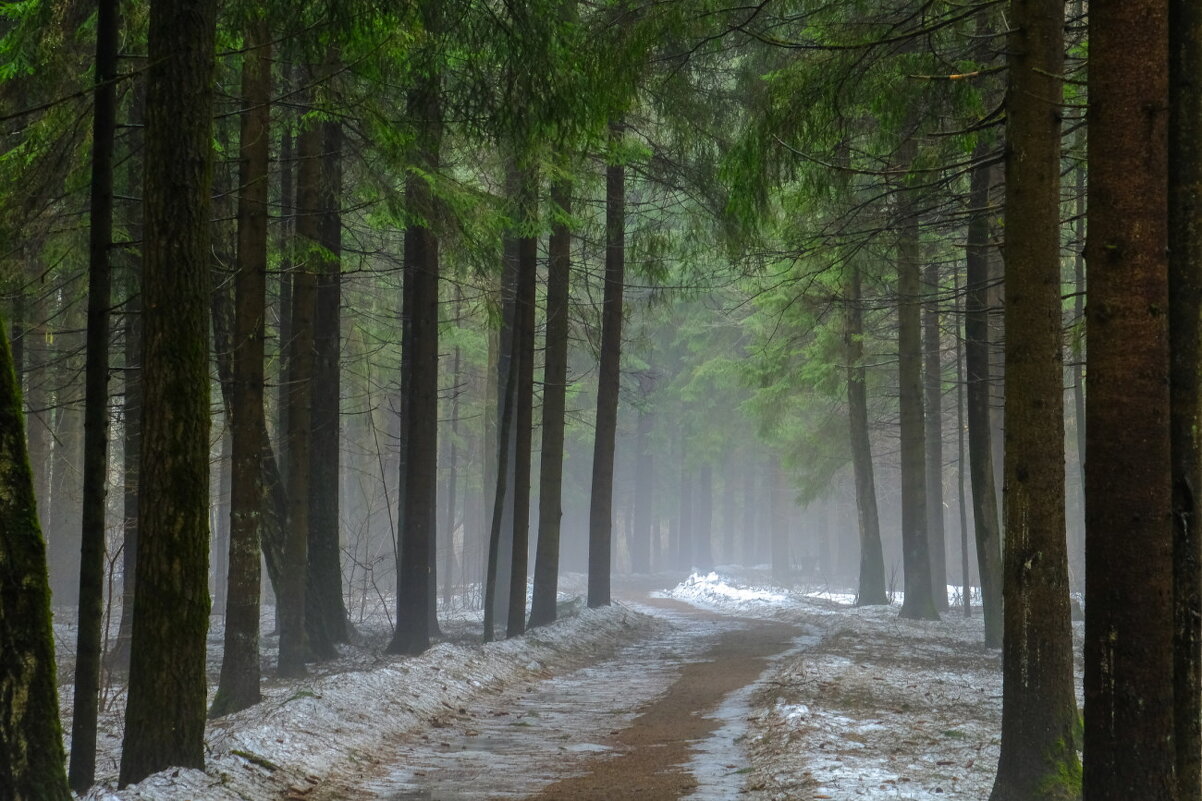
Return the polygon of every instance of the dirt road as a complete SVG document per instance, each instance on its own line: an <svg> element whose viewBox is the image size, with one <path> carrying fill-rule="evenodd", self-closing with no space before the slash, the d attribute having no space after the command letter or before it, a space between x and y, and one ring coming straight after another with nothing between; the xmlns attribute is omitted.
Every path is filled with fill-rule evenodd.
<svg viewBox="0 0 1202 801"><path fill-rule="evenodd" d="M792 625L711 614L674 601L642 598L642 607L662 621L652 637L624 648L612 658L493 697L479 709L465 710L444 728L426 731L391 744L365 761L363 773L331 797L396 801L479 801L506 798L540 801L715 799L736 797L742 786L746 766L739 741L747 696L772 657L789 650L802 632Z"/></svg>

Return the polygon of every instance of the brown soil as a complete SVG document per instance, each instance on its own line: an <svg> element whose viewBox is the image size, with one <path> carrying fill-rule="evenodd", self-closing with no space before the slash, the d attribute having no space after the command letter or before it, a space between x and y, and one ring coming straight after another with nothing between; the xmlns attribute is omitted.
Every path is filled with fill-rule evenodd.
<svg viewBox="0 0 1202 801"><path fill-rule="evenodd" d="M651 705L627 728L616 733L608 742L620 755L598 756L585 765L586 774L557 781L531 797L531 801L622 801L629 798L644 801L673 801L694 791L697 780L683 767L690 757L690 744L707 736L721 725L721 721L703 716L718 706L725 696L756 680L763 671L767 659L787 649L798 631L794 626L766 621L748 621L748 627L722 635L700 661L685 664L678 679L664 695ZM704 617L715 617L684 604L664 599L643 599L643 603L661 606L682 613Z"/></svg>

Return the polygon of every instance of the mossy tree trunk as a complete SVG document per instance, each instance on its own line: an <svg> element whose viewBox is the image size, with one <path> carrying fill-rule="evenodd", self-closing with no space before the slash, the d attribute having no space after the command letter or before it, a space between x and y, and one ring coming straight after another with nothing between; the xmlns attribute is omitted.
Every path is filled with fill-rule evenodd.
<svg viewBox="0 0 1202 801"><path fill-rule="evenodd" d="M209 475L209 216L212 108L216 5L215 0L153 1L150 10L145 143L143 307L143 399L139 538L131 662L120 775L122 787L171 766L204 767L203 739L206 701L205 648L210 604L207 585Z"/></svg>
<svg viewBox="0 0 1202 801"><path fill-rule="evenodd" d="M29 464L19 383L13 367L6 326L0 323L0 518L6 522L0 529L0 712L0 785L6 797L23 801L67 801L72 797L68 788L59 715L45 543L38 522L32 474Z"/></svg>

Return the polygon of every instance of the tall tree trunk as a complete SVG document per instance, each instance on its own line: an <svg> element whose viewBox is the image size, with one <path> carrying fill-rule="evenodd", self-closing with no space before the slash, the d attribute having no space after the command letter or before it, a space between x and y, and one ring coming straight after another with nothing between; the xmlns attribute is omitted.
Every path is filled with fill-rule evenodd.
<svg viewBox="0 0 1202 801"><path fill-rule="evenodd" d="M942 404L942 361L939 304L939 263L931 259L924 268L925 293L927 298L923 311L924 322L924 415L926 486L927 532L933 596L937 610L946 611L948 607L945 528L944 524Z"/></svg>
<svg viewBox="0 0 1202 801"><path fill-rule="evenodd" d="M208 248L212 110L216 6L214 0L175 3L153 0L150 9L145 144L143 301L144 365L137 585L131 663L120 774L122 787L171 766L204 768L205 650L209 608L207 588L209 388L208 308L210 301Z"/></svg>
<svg viewBox="0 0 1202 801"><path fill-rule="evenodd" d="M407 179L406 193L411 209L423 222L410 225L405 234L406 283L410 285L411 365L403 413L404 503L396 629L388 649L390 653L419 654L429 647L433 616L431 591L433 551L437 532L436 482L437 478L438 318L439 242L432 228L434 199L425 178L413 175ZM440 128L440 78L432 72L419 87L411 91L408 102L411 117L425 122L419 138L423 170L432 173L438 168Z"/></svg>
<svg viewBox="0 0 1202 801"><path fill-rule="evenodd" d="M712 465L706 463L700 469L698 479L699 499L695 523L696 532L695 545L695 553L697 565L700 569L707 571L712 570L714 563L712 551L713 495L713 474Z"/></svg>
<svg viewBox="0 0 1202 801"><path fill-rule="evenodd" d="M850 442L855 484L859 528L860 558L857 606L888 604L885 580L883 554L868 422L865 367L863 361L863 315L861 301L861 276L859 265L853 261L850 265L845 316L845 344L846 352Z"/></svg>
<svg viewBox="0 0 1202 801"><path fill-rule="evenodd" d="M238 263L235 281L235 327L233 341L233 381L230 415L232 445L230 511L230 537L223 659L218 689L209 713L214 718L252 706L260 701L259 629L261 580L260 570L263 497L262 452L265 444L264 377L271 74L271 34L266 18L260 18L247 25L247 50L242 67L243 110L240 126L240 159L238 217Z"/></svg>
<svg viewBox="0 0 1202 801"><path fill-rule="evenodd" d="M931 592L931 576L927 532L925 456L922 368L921 289L921 266L919 256L919 232L917 212L908 189L899 190L898 263L898 323L902 529L904 583L905 595L900 616L915 619L938 619L938 614ZM911 137L903 146L901 163L909 167L916 156L916 144Z"/></svg>
<svg viewBox="0 0 1202 801"><path fill-rule="evenodd" d="M571 213L571 186L563 182L554 182L551 187L552 214L556 214L548 247L548 272L546 298L545 362L543 382L542 434L539 503L539 523L530 625L536 626L554 622L556 614L562 510L562 488L569 328L568 311L571 265L571 233L565 220Z"/></svg>
<svg viewBox="0 0 1202 801"><path fill-rule="evenodd" d="M341 244L342 222L340 214L342 129L339 122L325 121L320 126L324 146L321 160L322 178L320 189L320 235L323 252L321 270L317 278L314 327L315 354L312 396L312 431L309 556L309 587L313 597L312 605L328 637L334 642L347 642L347 616L342 591L341 554L339 536L339 488L341 472L340 422L341 372ZM331 59L326 71L331 73L336 60Z"/></svg>
<svg viewBox="0 0 1202 801"><path fill-rule="evenodd" d="M759 560L759 555L755 533L755 512L756 476L751 464L745 461L743 468L743 499L742 506L744 557L749 567L757 564Z"/></svg>
<svg viewBox="0 0 1202 801"><path fill-rule="evenodd" d="M792 502L791 492L778 458L774 458L771 464L771 499L770 506L772 539L771 544L771 558L773 580L779 584L785 584L789 581L790 563L788 509Z"/></svg>
<svg viewBox="0 0 1202 801"><path fill-rule="evenodd" d="M1090 283L1087 326L1088 368L1086 498L1087 509L1085 667L1084 796L1091 801L1114 799L1175 799L1172 576L1173 539L1169 385L1168 278L1168 10L1167 0L1144 0L1140 2L1095 4L1090 8L1089 135L1089 237L1086 248Z"/></svg>
<svg viewBox="0 0 1202 801"><path fill-rule="evenodd" d="M598 393L590 503L589 536L588 607L606 606L611 602L610 581L612 554L612 517L613 471L619 394L625 260L625 169L622 165L612 164L607 167L606 188L606 261L601 330L600 362L598 372ZM620 141L624 128L623 123L615 122L610 125L610 138L616 143Z"/></svg>
<svg viewBox="0 0 1202 801"><path fill-rule="evenodd" d="M957 323L956 338L957 434L957 446L956 467L960 532L961 564L961 596L964 618L971 617L972 596L970 580L970 568L966 481L965 477L966 467L966 414L965 409L964 336ZM958 269L954 272L955 280L954 292L957 298L957 320L963 319L959 298L961 298Z"/></svg>
<svg viewBox="0 0 1202 801"><path fill-rule="evenodd" d="M455 529L457 517L459 457L458 449L459 421L462 391L460 387L462 356L460 347L456 343L452 355L451 378L452 394L449 418L449 434L446 438L447 466L446 497L446 510L442 551L444 559L442 573L444 603L449 605L454 595L453 577L456 573ZM458 320L462 303L461 289L457 286L455 290L454 312ZM462 560L464 554L460 553L458 562Z"/></svg>
<svg viewBox="0 0 1202 801"><path fill-rule="evenodd" d="M287 465L287 443L289 398L290 386L288 381L289 369L287 359L291 348L292 288L293 250L295 243L295 210L296 206L295 175L295 153L296 139L294 133L285 125L281 134L279 179L280 187L280 219L278 225L278 244L280 255L278 282L278 353L275 419L276 453L280 466ZM286 77L282 89L288 90Z"/></svg>
<svg viewBox="0 0 1202 801"><path fill-rule="evenodd" d="M1060 128L1064 39L1064 0L1014 0L1012 9L1006 113L1005 282L1005 503L1003 697L1001 753L991 801L1078 798L1079 765L1074 734L1077 724L1065 522L1062 316L1059 219L1060 195Z"/></svg>
<svg viewBox="0 0 1202 801"><path fill-rule="evenodd" d="M54 642L45 546L37 520L36 502L27 451L19 381L15 373L5 325L0 324L0 461L6 468L0 472L0 530L0 592L5 600L0 620L0 640L7 644L0 651L0 687L4 687L5 707L0 719L0 775L5 776L4 797L26 801L69 801L72 797L67 783L55 672Z"/></svg>
<svg viewBox="0 0 1202 801"><path fill-rule="evenodd" d="M653 416L644 408L639 408L635 448L636 463L634 470L634 521L631 542L632 573L650 573L653 536L653 513L652 502L655 479L653 465L653 454L650 440Z"/></svg>
<svg viewBox="0 0 1202 801"><path fill-rule="evenodd" d="M516 241L509 239L504 246L501 287L503 319L496 350L496 458L493 474L495 489L491 512L484 601L483 638L486 643L493 639L495 623L498 618L508 621L509 579L510 538L512 533L514 464L516 451L515 398L517 379L517 365L513 355L516 320L517 253Z"/></svg>
<svg viewBox="0 0 1202 801"><path fill-rule="evenodd" d="M684 457L684 448L682 444L682 455L680 471L679 524L678 538L676 550L676 560L679 567L687 571L692 571L695 566L693 543L693 479Z"/></svg>
<svg viewBox="0 0 1202 801"><path fill-rule="evenodd" d="M987 212L992 170L988 165L979 164L972 171L970 194L971 217L968 225L966 258L965 353L969 456L978 569L982 593L985 646L993 648L1001 648L1003 631L1001 545L995 478L993 472L990 400L991 376L989 309L988 302L989 221ZM973 156L980 162L988 154L984 147L978 147Z"/></svg>
<svg viewBox="0 0 1202 801"><path fill-rule="evenodd" d="M515 343L515 357L518 363L517 384L515 473L514 478L514 507L510 591L506 636L513 637L525 632L525 620L531 487L535 318L537 271L537 238L526 233L518 241L518 265ZM519 208L524 228L531 226L536 217L537 180L529 170L525 170L521 179Z"/></svg>
<svg viewBox="0 0 1202 801"><path fill-rule="evenodd" d="M1202 334L1199 330L1199 309L1202 305L1202 223L1199 193L1202 188L1202 159L1196 149L1202 133L1202 95L1198 83L1202 68L1202 8L1196 3L1174 0L1170 4L1170 52L1169 189L1170 193L1169 240L1171 435L1172 446L1174 545L1174 694L1177 801L1197 801L1202 795L1202 543L1197 514L1198 494L1202 489L1202 445L1198 432L1202 378L1199 368Z"/></svg>
<svg viewBox="0 0 1202 801"><path fill-rule="evenodd" d="M292 267L290 336L288 341L287 466L285 473L287 505L287 524L280 583L276 586L279 645L277 672L284 677L304 676L310 649L309 635L314 627L309 619L308 560L310 520L311 406L314 358L314 321L316 306L317 246L320 241L319 215L322 139L320 125L311 124L297 135L298 170L296 189L296 237L297 261Z"/></svg>
<svg viewBox="0 0 1202 801"><path fill-rule="evenodd" d="M88 319L87 323L81 556L79 580L79 606L69 779L71 788L81 795L94 783L98 707L103 634L105 552L106 482L108 471L108 398L111 279L110 249L112 245L114 136L116 125L116 76L119 20L117 0L101 0L97 6L97 20L92 160L89 223Z"/></svg>
<svg viewBox="0 0 1202 801"><path fill-rule="evenodd" d="M136 582L137 537L141 435L142 378L141 365L141 296L136 277L131 283L131 293L125 305L124 382L124 401L122 410L124 427L123 455L122 602L117 638L108 657L108 664L115 670L128 671L129 666Z"/></svg>

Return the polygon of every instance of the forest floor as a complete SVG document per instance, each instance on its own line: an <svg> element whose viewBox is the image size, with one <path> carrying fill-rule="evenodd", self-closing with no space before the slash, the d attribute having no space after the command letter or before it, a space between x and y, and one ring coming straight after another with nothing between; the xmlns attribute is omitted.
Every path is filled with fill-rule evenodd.
<svg viewBox="0 0 1202 801"><path fill-rule="evenodd" d="M172 770L118 792L113 789L119 756L123 691L115 681L105 697L98 773L103 783L86 797L92 801L336 801L462 801L499 798L575 801L579 799L772 799L977 799L987 797L996 765L1001 702L1000 653L983 648L980 614L966 620L957 608L938 622L901 621L896 607L856 608L845 595L775 589L762 572L733 568L681 581L666 576L618 583L619 604L589 611L569 601L570 616L522 637L480 646L478 615L463 611L444 619L444 639L419 658L382 655L388 627L383 615L361 621L359 642L302 680L265 679L263 704L208 725L206 771ZM74 641L69 624L55 625L64 653ZM214 684L220 648L220 631L210 633ZM565 598L583 589L579 577L564 577ZM65 711L70 709L71 686L62 686Z"/></svg>

